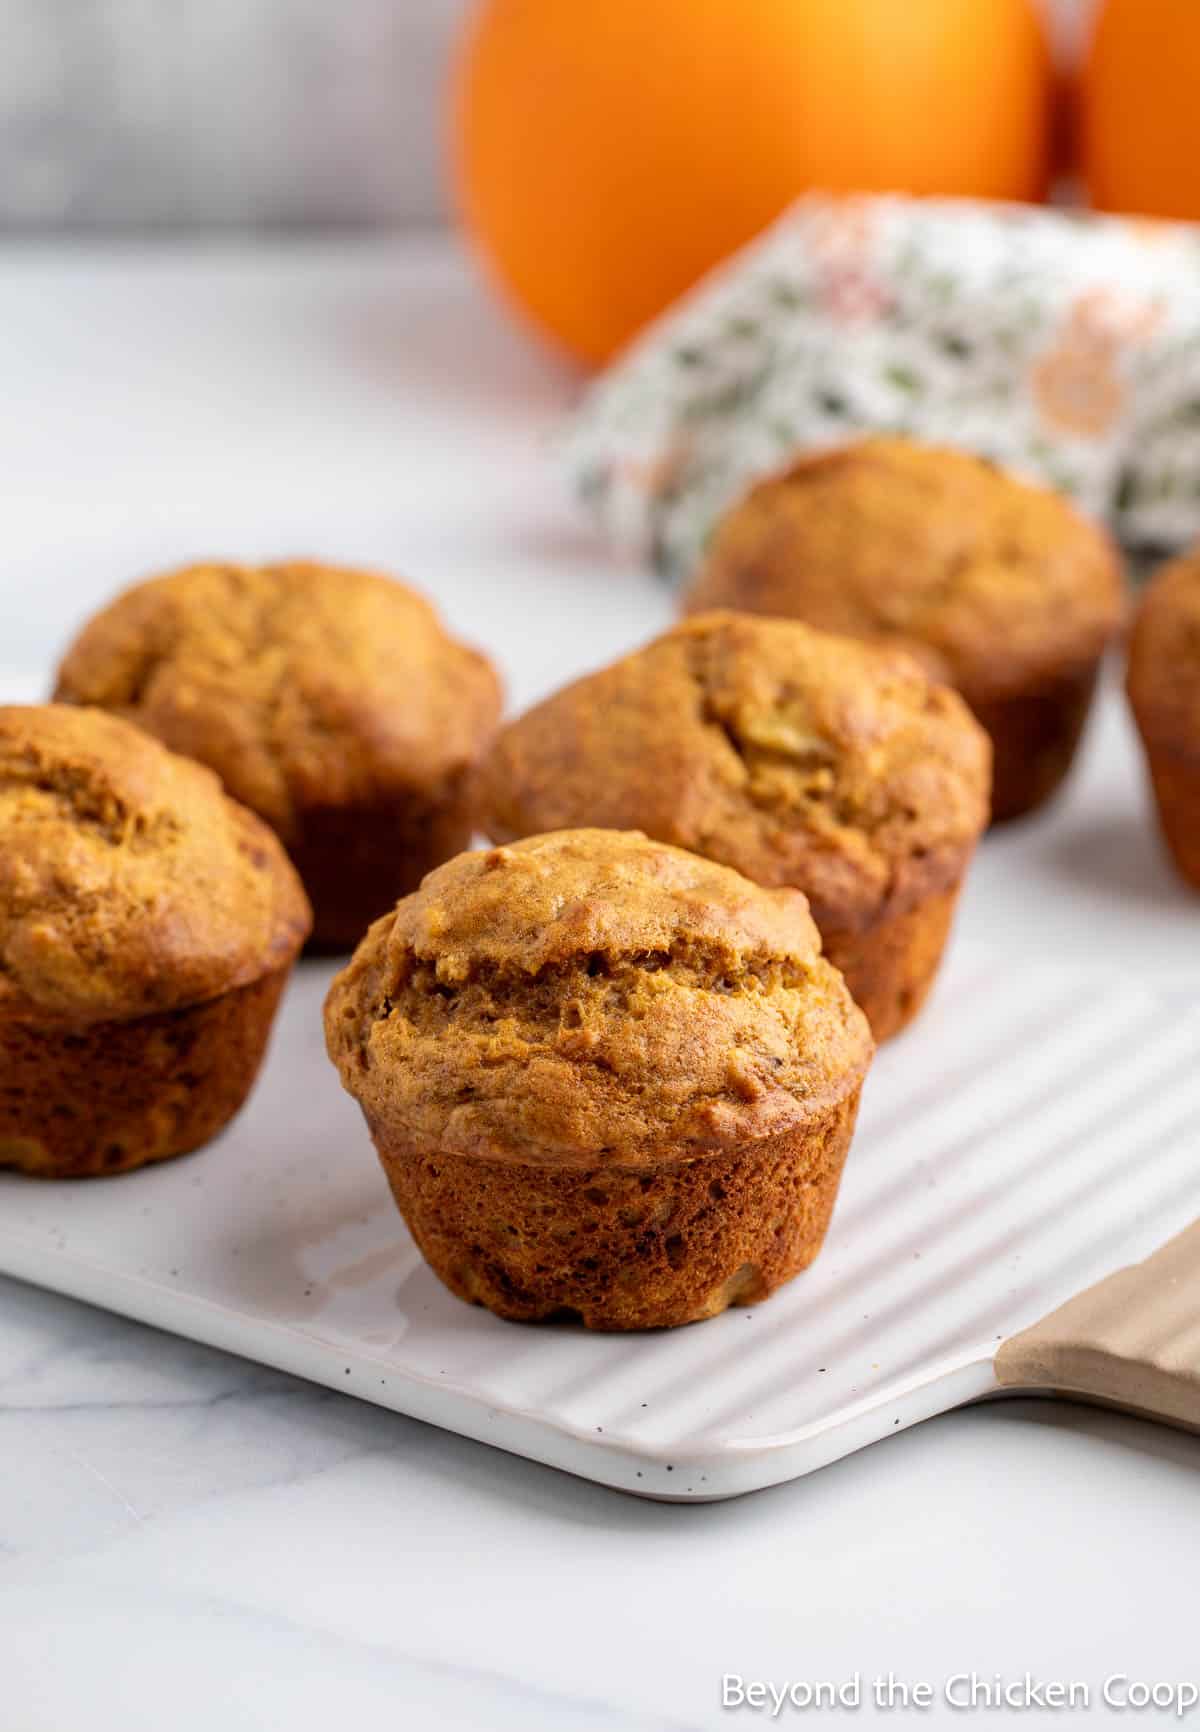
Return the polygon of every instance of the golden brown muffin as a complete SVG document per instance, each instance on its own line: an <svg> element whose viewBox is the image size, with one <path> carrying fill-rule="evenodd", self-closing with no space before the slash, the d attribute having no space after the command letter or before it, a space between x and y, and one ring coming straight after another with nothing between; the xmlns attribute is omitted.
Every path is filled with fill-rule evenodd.
<svg viewBox="0 0 1200 1732"><path fill-rule="evenodd" d="M798 618L827 631L897 641L920 658L932 676L958 688L991 736L995 753L993 817L1010 819L1036 808L1058 788L1071 764L1084 725L1103 652L1123 622L1122 572L1109 538L1055 493L1019 481L977 457L896 438L877 437L805 459L754 488L718 527L706 562L684 600L686 612L723 607Z"/></svg>
<svg viewBox="0 0 1200 1732"><path fill-rule="evenodd" d="M0 708L0 1164L51 1178L119 1172L186 1152L213 1137L241 1106L259 1069L280 992L312 921L300 882L274 835L250 813L226 797L213 773L171 753L139 730L101 712L48 706Z"/></svg>
<svg viewBox="0 0 1200 1732"><path fill-rule="evenodd" d="M1127 689L1144 747L1165 838L1184 878L1200 889L1200 549L1165 566L1148 586L1136 618L1131 638Z"/></svg>
<svg viewBox="0 0 1200 1732"><path fill-rule="evenodd" d="M936 973L962 879L988 815L990 744L958 694L934 683L901 651L817 632L798 622L716 612L691 619L638 652L554 695L503 730L480 775L480 820L493 840L584 824L639 830L731 866L766 887L793 886L806 892L829 959L841 970L879 1040L895 1033L916 1014Z"/></svg>
<svg viewBox="0 0 1200 1732"><path fill-rule="evenodd" d="M448 637L430 603L406 587L381 575L302 562L261 566L193 566L140 584L125 592L87 625L61 664L56 697L117 712L219 773L228 792L272 825L293 858L315 908L315 943L328 949L350 948L376 916L470 839L472 820L465 793L468 775L499 720L500 687L490 661Z"/></svg>
<svg viewBox="0 0 1200 1732"><path fill-rule="evenodd" d="M423 1254L452 1291L515 1320L574 1313L593 1329L632 1329L685 1323L764 1298L815 1258L829 1222L872 1048L867 1026L836 971L819 955L819 938L798 892L764 890L731 871L635 834L581 829L457 857L375 925L331 988L325 1011L328 1049L347 1089L359 1100L398 1204Z"/></svg>

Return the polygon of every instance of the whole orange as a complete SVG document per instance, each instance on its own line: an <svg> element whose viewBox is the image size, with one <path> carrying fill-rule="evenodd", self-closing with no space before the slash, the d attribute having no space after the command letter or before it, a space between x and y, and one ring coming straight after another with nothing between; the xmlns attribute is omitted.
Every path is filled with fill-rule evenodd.
<svg viewBox="0 0 1200 1732"><path fill-rule="evenodd" d="M1097 20L1083 74L1083 166L1090 199L1100 209L1188 219L1200 219L1200 151L1197 147L1196 114L1200 93L1200 4L1195 0L1107 0Z"/></svg>
<svg viewBox="0 0 1200 1732"><path fill-rule="evenodd" d="M484 0L468 24L455 74L452 123L457 195L464 220L509 295L537 325L586 361L601 362L708 269L770 222L796 195L808 188L887 190L1031 200L1044 192L1048 143L1048 56L1034 0Z"/></svg>

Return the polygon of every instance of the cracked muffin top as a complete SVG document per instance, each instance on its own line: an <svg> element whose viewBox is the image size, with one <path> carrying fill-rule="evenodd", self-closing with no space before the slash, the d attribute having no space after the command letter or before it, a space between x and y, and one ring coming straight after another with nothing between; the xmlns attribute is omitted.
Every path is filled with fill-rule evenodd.
<svg viewBox="0 0 1200 1732"><path fill-rule="evenodd" d="M1200 548L1165 565L1147 587L1132 631L1127 682L1128 691L1142 730L1151 738L1175 744L1200 756Z"/></svg>
<svg viewBox="0 0 1200 1732"><path fill-rule="evenodd" d="M873 1049L865 1019L826 960L802 894L758 887L731 870L634 833L576 829L460 856L429 874L420 889L372 927L349 966L334 980L325 1011L328 1052L373 1127L415 1148L567 1164L638 1163L698 1154L789 1129L858 1086Z"/></svg>
<svg viewBox="0 0 1200 1732"><path fill-rule="evenodd" d="M121 594L86 626L62 662L55 697L61 701L102 707L135 721L171 747L216 769L228 792L265 818L287 842L294 839L301 813L308 807L369 802L403 789L439 798L474 763L500 715L500 684L488 658L448 637L432 605L405 585L378 574L299 561L257 566L197 564L139 584Z"/></svg>
<svg viewBox="0 0 1200 1732"><path fill-rule="evenodd" d="M933 682L902 652L817 632L797 622L718 612L686 621L645 648L554 695L503 730L480 773L479 798L483 825L494 840L580 824L633 828L733 867L762 885L797 885L807 893L819 924L850 928L870 922L885 906L896 910L956 876L988 819L991 745L958 694Z"/></svg>
<svg viewBox="0 0 1200 1732"><path fill-rule="evenodd" d="M1108 537L1054 492L1025 483L970 454L890 437L876 437L806 458L756 486L718 525L706 560L683 604L692 613L720 606L801 619L819 628L858 637L899 639L931 672L981 702L1088 665L1098 657L1123 622L1124 592L1120 565Z"/></svg>
<svg viewBox="0 0 1200 1732"><path fill-rule="evenodd" d="M53 706L0 707L0 1015L84 1022L118 1020L204 1002L290 962L307 937L311 916L303 890L276 837L257 818L225 796L211 771L175 755L131 725L103 713Z"/></svg>

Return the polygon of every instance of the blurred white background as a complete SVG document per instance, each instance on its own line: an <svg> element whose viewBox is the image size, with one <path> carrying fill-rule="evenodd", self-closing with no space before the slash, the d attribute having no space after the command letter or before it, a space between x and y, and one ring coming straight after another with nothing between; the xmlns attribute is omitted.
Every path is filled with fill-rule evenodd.
<svg viewBox="0 0 1200 1732"><path fill-rule="evenodd" d="M444 211L440 106L449 46L469 0L0 0L0 224L12 226L430 221Z"/></svg>
<svg viewBox="0 0 1200 1732"><path fill-rule="evenodd" d="M0 226L187 225L263 223L425 223L442 218L447 205L440 108L451 44L470 0L152 0L0 0ZM1076 41L1093 0L1043 0L1063 48Z"/></svg>

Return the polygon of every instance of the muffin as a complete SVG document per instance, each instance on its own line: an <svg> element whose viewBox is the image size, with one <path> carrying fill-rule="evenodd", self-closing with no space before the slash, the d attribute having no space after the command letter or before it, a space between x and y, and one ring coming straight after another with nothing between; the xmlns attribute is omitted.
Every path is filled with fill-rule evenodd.
<svg viewBox="0 0 1200 1732"><path fill-rule="evenodd" d="M825 959L801 894L761 889L732 871L635 834L580 829L455 858L373 927L331 989L325 1011L328 1050L348 1091L358 1098L398 1205L426 1259L452 1292L514 1320L573 1315L595 1330L679 1325L761 1300L816 1257L830 1218L872 1048L866 1021Z"/></svg>
<svg viewBox="0 0 1200 1732"><path fill-rule="evenodd" d="M1200 889L1200 549L1165 566L1148 586L1138 612L1131 637L1127 690L1143 743L1165 838L1183 877Z"/></svg>
<svg viewBox="0 0 1200 1732"><path fill-rule="evenodd" d="M963 876L988 815L990 744L958 694L933 682L901 651L818 632L798 622L719 612L693 618L636 653L554 695L503 730L480 774L480 820L493 840L581 824L637 829L732 867L765 887L795 886L806 893L829 960L839 967L878 1040L894 1034L914 1016L929 989L943 950Z"/></svg>
<svg viewBox="0 0 1200 1732"><path fill-rule="evenodd" d="M311 913L297 876L272 832L224 795L214 774L171 753L132 726L102 713L47 706L0 708L0 1164L43 1177L80 1177L123 1171L187 1152L214 1137L244 1102L259 1068L282 987L310 928Z"/></svg>
<svg viewBox="0 0 1200 1732"><path fill-rule="evenodd" d="M722 607L798 618L822 629L859 637L898 641L919 658L933 677L957 688L991 736L994 749L993 817L1007 820L1035 809L1056 791L1070 766L1084 726L1103 652L1123 622L1123 580L1109 539L1056 494L1021 482L973 455L879 436L800 461L754 488L717 528L706 562L684 600L686 612Z"/></svg>
<svg viewBox="0 0 1200 1732"><path fill-rule="evenodd" d="M374 918L471 839L472 817L466 798L468 776L500 717L500 683L486 658L448 637L431 605L410 589L381 575L302 562L260 566L200 565L145 582L125 592L86 626L61 665L56 694L58 700L112 710L218 772L228 793L257 813L277 832L300 872L315 910L314 942L324 949L350 949Z"/></svg>

